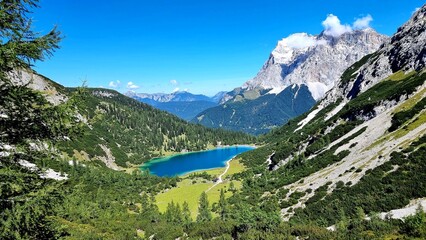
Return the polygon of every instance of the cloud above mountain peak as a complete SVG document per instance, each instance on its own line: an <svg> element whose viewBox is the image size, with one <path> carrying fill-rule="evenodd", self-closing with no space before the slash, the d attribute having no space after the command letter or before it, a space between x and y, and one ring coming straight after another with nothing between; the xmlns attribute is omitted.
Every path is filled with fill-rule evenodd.
<svg viewBox="0 0 426 240"><path fill-rule="evenodd" d="M372 16L368 14L367 16L360 18L356 19L354 23L353 24L353 28L356 29L365 29L370 27L370 22L374 20L373 19Z"/></svg>
<svg viewBox="0 0 426 240"><path fill-rule="evenodd" d="M352 26L348 24L341 24L341 23L340 19L336 16L332 14L329 14L326 19L322 22L323 28L324 26L324 34L330 36L334 37L338 37L345 33L351 32L354 30L360 30L365 29L370 27L370 22L374 20L373 19L371 15L369 14L363 17L355 19L354 24L353 22Z"/></svg>
<svg viewBox="0 0 426 240"><path fill-rule="evenodd" d="M322 22L322 24L324 28L324 34L335 37L338 37L343 34L352 31L352 29L349 25L345 24L341 24L340 19L336 16L332 14L329 14L326 19Z"/></svg>

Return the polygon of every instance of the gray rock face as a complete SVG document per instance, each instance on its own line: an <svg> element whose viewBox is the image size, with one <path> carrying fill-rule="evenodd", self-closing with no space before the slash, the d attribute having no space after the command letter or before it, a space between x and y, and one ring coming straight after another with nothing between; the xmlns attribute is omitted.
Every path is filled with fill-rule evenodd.
<svg viewBox="0 0 426 240"><path fill-rule="evenodd" d="M371 56L366 63L361 66L348 82L342 83L334 89L325 97L328 103L336 99L341 97L350 99L365 91L390 75L398 71L402 71L406 73L413 71L422 71L426 66L426 5L413 14L410 20L404 24L390 40L385 42L376 53Z"/></svg>
<svg viewBox="0 0 426 240"><path fill-rule="evenodd" d="M67 96L58 91L55 86L53 86L52 82L43 76L38 74L32 70L24 69L23 70L13 71L8 74L9 78L13 84L18 86L22 86L26 85L27 87L32 89L43 93L49 102L55 105L65 102L68 100Z"/></svg>
<svg viewBox="0 0 426 240"><path fill-rule="evenodd" d="M390 54L389 63L393 72L397 71L402 68L406 71L414 70L419 71L425 67L426 57L426 51L425 47L426 39L426 7L424 6L418 10L408 22L398 29L398 31L391 39L391 41L386 50Z"/></svg>
<svg viewBox="0 0 426 240"><path fill-rule="evenodd" d="M317 36L309 35L305 33L297 33L281 40L271 54L268 60L259 72L256 77L246 82L242 87L231 92L224 96L222 102L229 100L234 98L237 92L246 91L250 91L254 89L270 89L268 93L277 94L287 87L293 84L304 84L308 86L311 93L315 100L321 99L327 91L331 89L339 79L344 70L364 56L377 50L382 43L386 41L388 37L377 33L371 28L360 30L354 30L343 34L339 36L328 36L324 32Z"/></svg>

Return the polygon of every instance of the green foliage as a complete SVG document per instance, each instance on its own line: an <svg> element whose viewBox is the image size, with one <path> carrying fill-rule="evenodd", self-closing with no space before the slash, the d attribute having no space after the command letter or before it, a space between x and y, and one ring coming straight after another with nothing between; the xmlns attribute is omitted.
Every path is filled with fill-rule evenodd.
<svg viewBox="0 0 426 240"><path fill-rule="evenodd" d="M426 196L425 185L426 173L426 148L424 146L415 151L405 154L394 152L390 161L372 170L367 172L360 182L351 187L341 187L336 189L332 194L327 196L322 201L320 196L324 195L322 190L318 189L314 197L306 202L306 208L299 212L296 219L308 219L328 226L336 223L341 216L342 211L348 216L353 217L357 215L356 211L357 207L362 207L364 211L368 214L375 212L384 212L403 207L408 204L410 199L422 198ZM393 169L392 165L396 165L400 166L394 171L388 172Z"/></svg>
<svg viewBox="0 0 426 240"><path fill-rule="evenodd" d="M14 86L8 81L0 82L0 101L1 111L3 115L0 119L0 134L2 142L7 142L11 144L23 144L27 139L36 140L47 139L56 141L61 139L65 136L77 134L81 127L76 123L77 119L73 116L75 104L74 100L79 97L78 95L72 96L68 102L57 106L53 106L45 99L43 95L24 86Z"/></svg>
<svg viewBox="0 0 426 240"><path fill-rule="evenodd" d="M186 226L187 225L192 222L191 213L191 211L190 211L188 203L185 201L183 204L182 212L182 216L183 222Z"/></svg>
<svg viewBox="0 0 426 240"><path fill-rule="evenodd" d="M22 69L27 69L33 61L44 60L46 56L50 56L54 50L58 48L58 44L61 40L60 33L55 28L45 35L41 36L36 32L33 32L31 28L32 22L28 15L33 7L37 7L38 0L15 0L11 1L0 1L0 77L3 81L6 74L13 70Z"/></svg>
<svg viewBox="0 0 426 240"><path fill-rule="evenodd" d="M209 208L209 204L207 196L208 195L204 192L203 192L200 197L199 204L198 213L196 221L199 222L207 222L211 220L212 218L212 216Z"/></svg>
<svg viewBox="0 0 426 240"><path fill-rule="evenodd" d="M225 195L223 189L221 189L220 193L220 197L218 205L219 209L218 209L219 211L218 212L220 217L223 221L227 219L229 214L229 208L228 203L225 197Z"/></svg>
<svg viewBox="0 0 426 240"><path fill-rule="evenodd" d="M57 141L69 137L74 140L61 142L61 149L71 154L73 150L85 150L91 157L104 155L101 144L110 148L119 165L127 167L127 162L137 164L162 153L204 149L217 143L230 144L253 142L255 138L242 134L210 129L190 124L109 90L95 89L87 91L81 89L69 91L77 94L61 105L53 106L39 93L25 87L13 86L4 76L11 70L29 66L32 61L43 59L57 47L60 35L54 30L46 36L39 37L30 31L30 22L26 16L29 12L28 7L36 6L37 1L0 1L0 151L0 239L134 239L138 238L165 239L382 239L426 238L426 217L422 211L402 221L395 220L383 221L374 216L374 212L386 211L406 205L410 199L425 197L426 161L425 135L401 152L393 152L390 161L370 171L353 187L338 181L335 192L327 196L328 183L315 191L315 195L307 201L305 209L297 209L290 223L281 222L279 205L292 204L309 191L290 194L289 203L278 201L287 195L288 190L281 188L342 159L348 152L333 155L336 149L363 132L364 128L327 151L323 150L327 144L343 136L360 123L359 118L370 117L375 106L383 100L398 100L401 95L410 93L424 81L424 74L414 74L391 84L387 81L382 82L352 100L337 114L327 121L323 120L326 113L338 105L339 101L322 110L302 130L295 132L303 115L260 139L266 146L241 155L247 171L232 176L243 181L243 188L237 191L230 183L229 190L233 191L233 196L227 199L222 189L217 207L219 216L213 219L206 193L201 194L197 222L192 222L189 206L170 203L165 213L161 215L155 201L155 194L175 186L179 178L160 178L138 170L130 174L112 170L95 162L87 161L83 163L73 158L62 158L52 150ZM421 100L418 105L394 116L396 124L404 123L425 107ZM61 182L42 178L38 175L46 168L67 173L69 179ZM271 155L273 164L291 156L289 163L273 172L266 168L265 160ZM90 123L79 136L81 125L74 119L78 111ZM48 150L34 152L29 143L47 143ZM31 170L17 163L22 160L37 164L40 170ZM323 130L339 120L345 120L326 135ZM301 142L307 146L305 154L297 154ZM336 224L337 230L333 233L323 227ZM358 65L346 73L351 78ZM372 216L370 221L365 221L365 214Z"/></svg>
<svg viewBox="0 0 426 240"><path fill-rule="evenodd" d="M392 124L389 128L389 131L394 131L399 128L402 124L413 118L416 115L426 108L426 98L424 98L416 104L412 108L405 111L401 111L396 113L392 116Z"/></svg>
<svg viewBox="0 0 426 240"><path fill-rule="evenodd" d="M57 239L64 235L63 227L52 219L57 212L57 207L61 202L62 197L61 184L40 178L39 171L32 171L18 163L24 161L32 163L52 160L50 154L35 151L31 148L29 143L47 143L61 139L77 131L73 116L72 102L54 107L38 92L29 89L25 86L13 86L9 78L11 77L20 80L20 70L27 71L31 63L38 60L42 60L56 49L60 40L59 33L54 29L46 35L40 36L31 30L31 20L27 15L32 7L37 7L37 0L23 0L21 1L0 1L0 8L0 146L0 150L8 153L0 155L0 239ZM9 150L6 145L12 146Z"/></svg>
<svg viewBox="0 0 426 240"><path fill-rule="evenodd" d="M62 194L60 190L61 184L51 183L41 179L36 173L32 173L27 171L21 167L15 166L4 167L4 160L2 157L2 167L0 167L0 196L1 194L0 207L1 211L0 216L0 239L57 239L64 234L60 226L51 219L51 216L55 214L56 208L61 202Z"/></svg>
<svg viewBox="0 0 426 240"><path fill-rule="evenodd" d="M226 222L219 219L220 218L216 218L208 222L198 222L194 223L189 227L188 231L188 235L193 239L230 239L229 237L232 233L234 229L234 227L236 223L234 222L226 221Z"/></svg>
<svg viewBox="0 0 426 240"><path fill-rule="evenodd" d="M418 86L424 83L426 77L426 73L418 73L409 75L405 78L398 81L386 80L380 82L375 85L366 91L360 94L355 98L351 101L346 104L339 114L334 116L332 119L342 118L352 120L359 118L361 116L371 117L374 116L374 107L380 104L380 102L388 100L389 101L395 100L399 101L402 96L407 96L414 92Z"/></svg>
<svg viewBox="0 0 426 240"><path fill-rule="evenodd" d="M402 226L401 232L408 235L409 236L419 238L426 238L426 214L420 205L415 215L406 217Z"/></svg>
<svg viewBox="0 0 426 240"><path fill-rule="evenodd" d="M192 120L192 122L199 123L205 126L215 128L223 128L236 131L241 131L252 134L257 135L267 132L286 123L291 119L304 113L310 109L316 103L306 86L300 86L287 88L277 95L262 93L265 94L253 100L245 99L242 101L230 101L222 105L205 110Z"/></svg>
<svg viewBox="0 0 426 240"><path fill-rule="evenodd" d="M188 178L191 179L202 178L208 180L206 181L211 181L213 180L213 176L209 174L205 171L202 172L200 173L201 172L191 173Z"/></svg>
<svg viewBox="0 0 426 240"><path fill-rule="evenodd" d="M126 167L130 164L141 164L145 161L162 155L166 152L179 152L183 150L196 151L203 150L216 145L220 142L227 145L250 143L254 141L254 137L241 133L208 129L199 125L190 124L174 116L127 97L115 91L102 89L90 89L78 109L89 121L91 129L87 128L83 136L61 143L61 149L72 155L74 150L85 151L92 157L106 155L99 145L107 146L111 151L118 166Z"/></svg>
<svg viewBox="0 0 426 240"><path fill-rule="evenodd" d="M179 224L183 222L182 213L179 203L178 203L175 205L173 201L172 202L168 204L165 214L165 218L167 222L172 223Z"/></svg>
<svg viewBox="0 0 426 240"><path fill-rule="evenodd" d="M365 56L351 66L345 70L341 77L340 85L342 85L346 84L354 79L355 75L355 74L368 60L372 59L375 55L374 52L373 54L369 54Z"/></svg>

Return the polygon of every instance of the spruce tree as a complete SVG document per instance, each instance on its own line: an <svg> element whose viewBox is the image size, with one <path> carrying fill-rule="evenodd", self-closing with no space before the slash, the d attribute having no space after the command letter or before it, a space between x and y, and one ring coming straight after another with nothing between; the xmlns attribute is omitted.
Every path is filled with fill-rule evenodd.
<svg viewBox="0 0 426 240"><path fill-rule="evenodd" d="M228 216L229 212L228 205L228 203L225 197L223 189L222 188L220 192L219 207L219 213L220 217L222 220L226 220Z"/></svg>
<svg viewBox="0 0 426 240"><path fill-rule="evenodd" d="M236 190L233 182L231 181L229 186L229 190L234 192Z"/></svg>
<svg viewBox="0 0 426 240"><path fill-rule="evenodd" d="M170 204L169 202L165 213L165 218L167 222L180 224L183 220L182 219L182 212L179 204L177 202L176 206L173 201Z"/></svg>
<svg viewBox="0 0 426 240"><path fill-rule="evenodd" d="M38 0L4 0L0 2L0 77L4 80L6 74L11 72L13 70L17 70L20 68L29 68L34 61L43 60L57 49L61 39L60 32L55 28L45 35L41 35L31 30L32 21L28 16L31 12L31 8L38 7Z"/></svg>
<svg viewBox="0 0 426 240"><path fill-rule="evenodd" d="M182 210L182 220L184 224L188 224L192 222L191 214L188 203L186 201L183 203Z"/></svg>
<svg viewBox="0 0 426 240"><path fill-rule="evenodd" d="M208 198L206 193L204 192L203 192L200 197L199 201L199 205L197 218L196 221L199 222L207 222L211 220L212 218L211 211L210 213Z"/></svg>
<svg viewBox="0 0 426 240"><path fill-rule="evenodd" d="M23 86L16 86L12 84L11 77L19 80L21 71L33 72L30 68L35 61L43 60L57 49L61 39L60 34L55 28L45 35L39 35L31 30L32 21L29 17L31 8L37 7L38 0L1 0L0 6L0 151L4 150L2 146L9 145L15 147L20 151L10 151L6 154L0 156L0 188L1 196L0 207L2 214L0 214L0 239L54 239L62 237L63 231L49 216L54 216L56 207L62 201L61 183L50 183L40 178L37 172L31 171L20 165L18 161L38 162L48 161L53 158L48 153L31 151L28 142L50 142L71 135L69 126L73 123L72 112L65 106L52 106L40 93Z"/></svg>

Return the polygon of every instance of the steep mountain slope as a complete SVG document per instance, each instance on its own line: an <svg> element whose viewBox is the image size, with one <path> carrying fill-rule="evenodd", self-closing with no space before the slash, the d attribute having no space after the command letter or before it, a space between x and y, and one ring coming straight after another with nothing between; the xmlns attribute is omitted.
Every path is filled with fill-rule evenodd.
<svg viewBox="0 0 426 240"><path fill-rule="evenodd" d="M228 132L223 130L212 130L198 125L190 124L174 116L127 97L117 92L103 89L88 89L88 93L80 104L80 112L89 124L83 136L61 144L70 155L81 156L88 154L90 158L96 158L108 162L113 162L122 167L135 164L139 164L151 158L163 155L168 152L180 152L184 150L192 151L205 149L214 146L219 142L223 144L233 144L253 141L252 137L239 133Z"/></svg>
<svg viewBox="0 0 426 240"><path fill-rule="evenodd" d="M318 103L314 109L264 137L266 146L244 155L244 162L252 167L254 179L245 190L250 196L257 195L260 202L270 198L277 198L281 208L282 218L296 222L314 222L323 226L329 226L364 213L384 212L403 207L413 200L426 197L425 187L426 151L426 73L425 65L426 53L426 4L416 12L409 21L400 28L390 41L381 46L378 51L364 58L347 69L336 87L327 93L323 100Z"/></svg>
<svg viewBox="0 0 426 240"><path fill-rule="evenodd" d="M197 95L184 91L180 91L169 94L151 94L128 92L125 95L130 97L141 102L148 104L158 109L166 111L179 117L185 120L189 121L195 117L199 113L209 108L217 106L217 102L223 97L223 93L219 93L211 98L201 94Z"/></svg>
<svg viewBox="0 0 426 240"><path fill-rule="evenodd" d="M255 139L242 133L236 133L219 130L208 129L199 125L190 124L174 116L132 99L112 90L100 89L88 89L79 100L79 108L77 117L86 124L84 134L67 141L59 142L60 149L81 160L99 160L103 162L109 167L115 169L137 165L149 159L173 152L201 150L216 146L218 142L225 144L248 143ZM13 83L17 86L27 86L38 91L42 91L51 103L58 104L66 102L76 89L68 89L32 71L21 71L12 75ZM180 94L175 99L193 98L187 94Z"/></svg>
<svg viewBox="0 0 426 240"><path fill-rule="evenodd" d="M223 91L219 92L212 97L211 98L214 102L219 103L223 97L224 97L227 92L226 91Z"/></svg>
<svg viewBox="0 0 426 240"><path fill-rule="evenodd" d="M387 37L379 34L370 28L360 30L352 30L339 35L332 35L325 31L317 36L312 36L305 33L296 33L280 41L265 64L255 78L246 82L243 86L228 93L222 98L221 103L231 104L237 102L243 102L243 104L237 104L232 107L235 111L229 112L222 106L209 109L195 117L192 121L211 127L221 126L227 129L240 130L255 134L264 133L275 127L285 123L290 119L303 113L294 109L310 109L315 103L312 98L316 101L320 100L328 90L334 86L345 69L366 55L375 51L382 43L386 41ZM262 97L270 100L260 112L266 115L271 115L282 112L281 116L260 122L250 122L239 120L245 118L244 114L252 112L258 112L261 107L255 102L249 101ZM295 85L306 86L308 90L304 100L294 98L302 96L296 95L288 95L287 98L273 97L267 95L276 95L283 91L292 91ZM286 109L285 105L294 105L293 109ZM293 103L302 104L299 106ZM271 109L271 105L276 107Z"/></svg>
<svg viewBox="0 0 426 240"><path fill-rule="evenodd" d="M250 101L228 102L216 107L208 109L200 113L192 122L199 123L205 126L215 128L222 128L238 131L242 131L255 135L265 133L271 129L279 126L283 123L294 117L302 114L310 109L315 104L315 100L312 98L308 88L304 85L294 85L277 94L268 94ZM291 99L290 103L287 99Z"/></svg>
<svg viewBox="0 0 426 240"><path fill-rule="evenodd" d="M268 93L276 94L293 84L303 84L307 85L314 99L319 100L324 96L325 92L332 88L339 78L345 69L360 59L364 56L377 50L380 45L387 40L387 37L379 34L370 28L360 30L355 30L344 33L340 35L331 35L325 31L317 36L312 36L305 33L297 33L281 40L271 54L268 60L264 65L255 78L246 82L241 88L229 93L221 102L233 99L238 95L245 92L263 90L269 90Z"/></svg>

